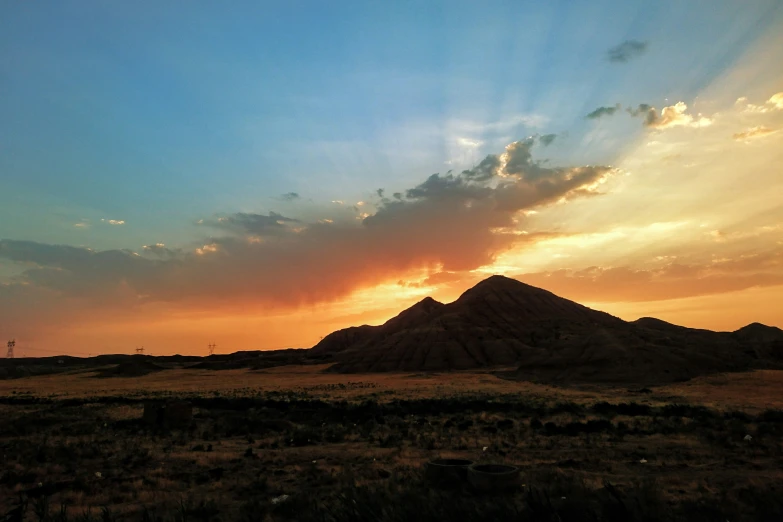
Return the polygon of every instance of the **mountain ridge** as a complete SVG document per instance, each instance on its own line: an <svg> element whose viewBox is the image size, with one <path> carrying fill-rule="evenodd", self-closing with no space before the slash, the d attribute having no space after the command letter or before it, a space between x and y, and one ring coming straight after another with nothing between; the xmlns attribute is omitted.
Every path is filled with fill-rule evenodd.
<svg viewBox="0 0 783 522"><path fill-rule="evenodd" d="M361 334L346 334L350 329L334 331L313 348L314 353L332 355L336 362L328 371L346 373L405 371L441 371L514 366L513 378L555 382L629 382L652 383L685 380L701 374L779 365L783 359L783 330L754 323L733 332L715 332L684 327L653 318L643 318L629 322L511 278L496 275L485 279L466 291L453 302L444 304L427 297L380 326L361 326Z"/></svg>

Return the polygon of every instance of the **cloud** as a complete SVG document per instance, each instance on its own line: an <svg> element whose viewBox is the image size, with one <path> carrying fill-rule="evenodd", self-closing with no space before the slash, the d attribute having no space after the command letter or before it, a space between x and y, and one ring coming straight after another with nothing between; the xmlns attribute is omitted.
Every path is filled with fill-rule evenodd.
<svg viewBox="0 0 783 522"><path fill-rule="evenodd" d="M685 103L681 101L672 106L664 107L659 116L655 108L648 109L645 121L645 125L651 128L658 129L666 129L679 126L690 127L706 127L713 123L712 119L705 117L699 114L695 119L693 115L686 113L688 107Z"/></svg>
<svg viewBox="0 0 783 522"><path fill-rule="evenodd" d="M641 103L636 108L632 107L627 107L626 110L632 117L636 117L642 115L648 115L649 111L655 109L650 105L645 103Z"/></svg>
<svg viewBox="0 0 783 522"><path fill-rule="evenodd" d="M106 219L101 219L101 221L109 224L110 225L124 225L126 221L122 220Z"/></svg>
<svg viewBox="0 0 783 522"><path fill-rule="evenodd" d="M605 106L599 107L594 110L585 116L585 118L590 119L597 119L606 116L611 116L621 109L621 104L617 104L612 107Z"/></svg>
<svg viewBox="0 0 783 522"><path fill-rule="evenodd" d="M744 131L737 133L733 134L733 139L739 141L747 141L751 139L763 137L777 132L777 130L771 129L767 127L763 126L755 126Z"/></svg>
<svg viewBox="0 0 783 522"><path fill-rule="evenodd" d="M266 215L251 213L239 213L223 216L203 222L209 226L234 232L256 235L276 234L282 232L289 224L300 222L297 219L286 217L275 212L270 212Z"/></svg>
<svg viewBox="0 0 783 522"><path fill-rule="evenodd" d="M647 49L647 43L634 40L627 40L622 43L614 47L610 48L607 52L607 58L610 62L619 63L623 63L627 62L631 59L642 55Z"/></svg>
<svg viewBox="0 0 783 522"><path fill-rule="evenodd" d="M484 142L480 140L470 139L461 137L457 139L458 145L468 148L477 148L481 146Z"/></svg>
<svg viewBox="0 0 783 522"><path fill-rule="evenodd" d="M751 104L746 97L742 97L736 100L736 105L743 108L743 112L752 113L766 113L779 110L783 110L783 92L775 93L766 101L764 105L759 105Z"/></svg>
<svg viewBox="0 0 783 522"><path fill-rule="evenodd" d="M646 127L654 124L658 118L657 110L649 104L643 103L634 108L629 106L626 110L632 117L637 117L641 116L645 118L643 123Z"/></svg>
<svg viewBox="0 0 783 522"><path fill-rule="evenodd" d="M624 110L632 117L644 117L644 126L655 129L665 129L679 126L694 127L704 127L712 124L713 120L700 114L696 117L686 112L688 107L684 102L679 102L675 104L676 105L664 107L659 114L656 108L648 104L644 103L640 104L635 107L628 107ZM599 107L586 115L586 119L597 119L612 116L622 109L622 105L618 103L614 106L605 106Z"/></svg>
<svg viewBox="0 0 783 522"><path fill-rule="evenodd" d="M434 174L421 183L373 206L365 205L360 220L340 219L305 222L273 212L267 214L239 213L204 220L203 225L223 233L185 249L173 250L160 243L145 246L141 255L129 250L94 251L88 248L10 240L0 240L0 258L19 264L27 269L9 284L15 293L30 291L47 297L49 306L76 299L82 307L122 308L125 312L139 306L160 303L170 306L204 309L212 306L235 307L270 305L282 308L336 300L364 286L371 286L424 269L448 273L465 272L491 263L502 251L537 240L536 234L524 234L518 229L525 212L552 203L597 194L598 185L613 169L601 166L551 167L533 159L532 152L539 140L532 138L510 144L503 153L488 155L477 167L459 173Z"/></svg>
<svg viewBox="0 0 783 522"><path fill-rule="evenodd" d="M300 199L300 195L298 193L294 192L290 192L280 196L280 199L284 201L294 201Z"/></svg>
<svg viewBox="0 0 783 522"><path fill-rule="evenodd" d="M546 134L538 137L539 143L546 147L553 143L557 137L557 135L555 134Z"/></svg>
<svg viewBox="0 0 783 522"><path fill-rule="evenodd" d="M736 259L722 260L700 265L673 263L657 269L635 269L627 266L607 267L595 266L578 270L561 270L522 274L515 276L523 282L545 288L555 293L579 301L596 302L634 302L657 301L716 294L737 291L759 286L773 286L783 284L783 250L779 248L767 252L747 254Z"/></svg>
<svg viewBox="0 0 783 522"><path fill-rule="evenodd" d="M679 126L699 128L708 126L714 123L712 119L698 114L696 117L686 112L688 107L684 102L678 102L675 105L664 107L659 114L656 108L646 103L639 104L635 107L626 107L625 111L632 117L644 117L644 126L655 129L666 129ZM621 103L611 107L607 106L598 107L593 111L586 115L586 119L598 119L604 117L612 116L622 109Z"/></svg>
<svg viewBox="0 0 783 522"><path fill-rule="evenodd" d="M219 245L216 243L209 243L211 244L206 244L199 248L195 248L195 253L200 256L216 253L219 251Z"/></svg>
<svg viewBox="0 0 783 522"><path fill-rule="evenodd" d="M171 258L175 257L180 254L181 254L181 250L177 249L170 249L166 247L164 243L159 242L151 245L143 245L143 252L150 255L163 258Z"/></svg>

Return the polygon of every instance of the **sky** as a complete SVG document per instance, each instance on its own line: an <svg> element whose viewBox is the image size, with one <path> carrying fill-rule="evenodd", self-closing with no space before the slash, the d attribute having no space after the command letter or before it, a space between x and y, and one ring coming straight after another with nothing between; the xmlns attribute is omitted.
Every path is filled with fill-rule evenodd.
<svg viewBox="0 0 783 522"><path fill-rule="evenodd" d="M150 354L205 354L211 342L222 352L311 346L336 328L382 322L428 295L448 303L484 277L500 273L629 320L651 315L684 326L730 331L755 321L783 328L783 4L778 0L610 1L236 2L220 6L210 1L43 1L0 4L0 338L16 338L18 355L131 353L141 345Z"/></svg>

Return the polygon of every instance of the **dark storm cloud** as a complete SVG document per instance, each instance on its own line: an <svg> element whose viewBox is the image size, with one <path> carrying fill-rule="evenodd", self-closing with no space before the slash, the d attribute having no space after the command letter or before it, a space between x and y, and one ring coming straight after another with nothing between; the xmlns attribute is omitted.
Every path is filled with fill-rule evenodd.
<svg viewBox="0 0 783 522"><path fill-rule="evenodd" d="M300 199L300 195L298 193L294 192L290 192L280 196L280 199L284 201L292 201Z"/></svg>
<svg viewBox="0 0 783 522"><path fill-rule="evenodd" d="M542 135L538 137L539 142L544 146L548 146L552 143L554 142L558 135L554 134L545 134L547 135Z"/></svg>
<svg viewBox="0 0 783 522"><path fill-rule="evenodd" d="M648 43L635 40L628 40L616 46L611 48L607 52L607 58L610 62L619 63L624 63L643 54L647 48Z"/></svg>

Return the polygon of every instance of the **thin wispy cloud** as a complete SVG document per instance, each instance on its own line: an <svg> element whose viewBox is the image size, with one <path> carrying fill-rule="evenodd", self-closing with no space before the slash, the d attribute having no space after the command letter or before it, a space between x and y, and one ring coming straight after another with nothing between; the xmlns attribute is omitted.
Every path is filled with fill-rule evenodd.
<svg viewBox="0 0 783 522"><path fill-rule="evenodd" d="M597 108L589 113L584 117L587 119L598 119L607 116L612 116L621 109L621 104L617 104L614 106L602 106Z"/></svg>
<svg viewBox="0 0 783 522"><path fill-rule="evenodd" d="M742 108L746 113L767 113L779 110L783 110L783 92L778 92L770 97L764 104L754 104L749 102L747 97L742 97L736 100L736 105Z"/></svg>
<svg viewBox="0 0 783 522"><path fill-rule="evenodd" d="M733 134L733 139L739 141L746 141L757 138L768 136L777 132L777 130L768 127L762 126L756 126L741 132Z"/></svg>
<svg viewBox="0 0 783 522"><path fill-rule="evenodd" d="M635 40L626 40L620 44L611 48L607 52L607 58L610 62L617 63L624 63L640 56L646 52L648 46L647 42L643 42Z"/></svg>
<svg viewBox="0 0 783 522"><path fill-rule="evenodd" d="M681 101L673 105L664 107L660 112L654 107L645 103L640 104L635 107L629 106L624 111L632 117L642 117L644 126L653 129L665 129L682 126L695 127L705 127L711 125L714 120L700 114L694 115L688 112L688 106ZM605 106L599 107L586 115L586 119L595 120L621 113L622 105L618 103L614 106Z"/></svg>

